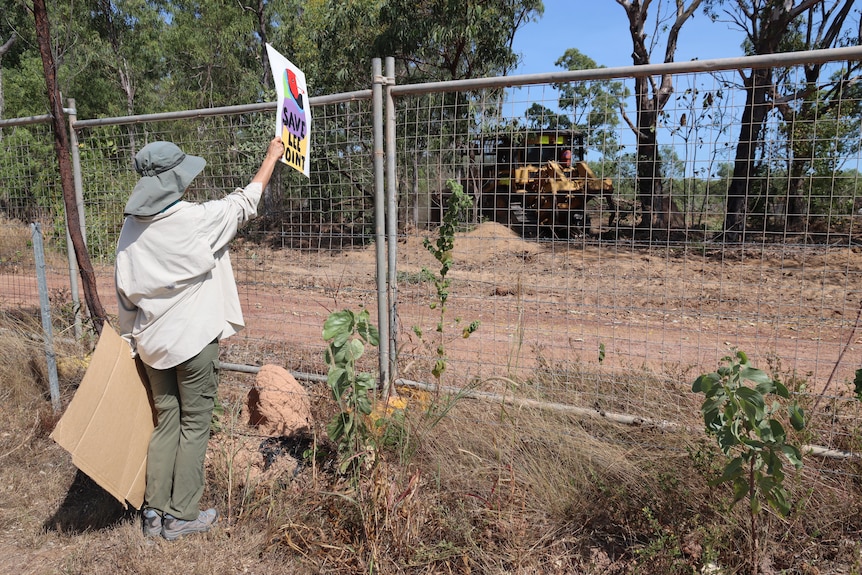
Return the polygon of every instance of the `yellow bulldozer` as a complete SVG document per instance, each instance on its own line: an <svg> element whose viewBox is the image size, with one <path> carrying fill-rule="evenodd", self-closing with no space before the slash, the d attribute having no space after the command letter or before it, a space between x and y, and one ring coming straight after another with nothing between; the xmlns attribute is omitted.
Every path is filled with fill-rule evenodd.
<svg viewBox="0 0 862 575"><path fill-rule="evenodd" d="M586 204L595 198L604 198L612 214L616 208L612 197L613 185L610 179L596 177L585 161L584 139L582 134L573 131L545 130L517 132L477 141L471 148L468 176L465 188L476 197L476 203L484 217L511 227L528 237L549 236L567 238L590 230L590 220Z"/></svg>

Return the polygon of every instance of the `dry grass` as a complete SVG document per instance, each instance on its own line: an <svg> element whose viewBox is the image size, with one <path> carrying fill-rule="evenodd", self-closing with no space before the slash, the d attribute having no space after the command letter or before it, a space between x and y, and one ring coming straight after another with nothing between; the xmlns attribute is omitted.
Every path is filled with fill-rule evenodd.
<svg viewBox="0 0 862 575"><path fill-rule="evenodd" d="M220 508L224 519L212 533L171 542L143 540L136 518L72 466L68 455L47 437L54 423L43 372L41 342L33 337L39 325L31 314L1 317L0 400L0 573L155 573L225 574L328 573L435 574L694 573L709 561L725 566L727 573L742 572L741 553L749 536L743 506L729 507L728 489L707 486L722 464L711 442L696 434L645 427L626 426L603 420L465 399L458 400L402 389L410 407L385 438L378 464L355 477L338 476L323 426L333 411L323 388L310 388L317 424L310 439L319 454L299 467L251 477L240 453L253 452L262 439L244 424L243 408L249 375L224 374L220 394L225 410L222 430L213 438L207 464L208 488L202 503ZM765 573L859 573L860 471L858 462L824 461L808 457L804 472L787 480L797 507L789 520L765 514ZM531 382L518 382L505 390L511 396L547 399L545 389L554 389L553 401L577 403L606 383L579 365L545 365ZM645 373L634 371L630 379L647 405L668 404L667 413L652 414L656 419L687 412L695 424L697 401L683 396L673 378L657 378L644 387ZM80 369L62 376L62 393L67 402L82 374ZM84 359L86 350L70 345L59 352L62 358ZM568 374L570 386L557 385L560 372Z"/></svg>
<svg viewBox="0 0 862 575"><path fill-rule="evenodd" d="M0 214L0 270L4 273L18 273L23 269L32 268L35 260L33 249L32 231L26 223L9 219L4 215ZM44 254L46 265L62 269L68 265L65 253L51 248L49 236L52 232L52 224L49 220L40 222L45 248Z"/></svg>
<svg viewBox="0 0 862 575"><path fill-rule="evenodd" d="M9 220L4 216L0 216L0 264L3 268L15 270L17 266L24 264L32 265L34 258L33 256L31 235L26 225L13 220Z"/></svg>

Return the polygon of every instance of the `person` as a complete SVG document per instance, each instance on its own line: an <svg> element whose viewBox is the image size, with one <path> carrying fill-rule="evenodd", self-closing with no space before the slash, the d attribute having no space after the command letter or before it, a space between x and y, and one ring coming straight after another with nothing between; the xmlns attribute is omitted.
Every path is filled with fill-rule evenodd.
<svg viewBox="0 0 862 575"><path fill-rule="evenodd" d="M562 151L562 164L563 168L572 168L572 151L568 149Z"/></svg>
<svg viewBox="0 0 862 575"><path fill-rule="evenodd" d="M244 327L242 312L227 247L242 224L255 216L260 198L285 150L279 136L270 141L264 160L249 184L220 199L199 203L181 201L186 189L207 163L203 158L186 154L175 144L163 141L149 143L136 154L133 167L141 175L126 204L124 221L116 250L115 273L120 335L129 342L133 356L143 363L155 406L156 424L148 448L142 524L144 534L172 540L188 534L208 531L219 517L216 509L198 510L205 486L204 463L218 383L218 343Z"/></svg>

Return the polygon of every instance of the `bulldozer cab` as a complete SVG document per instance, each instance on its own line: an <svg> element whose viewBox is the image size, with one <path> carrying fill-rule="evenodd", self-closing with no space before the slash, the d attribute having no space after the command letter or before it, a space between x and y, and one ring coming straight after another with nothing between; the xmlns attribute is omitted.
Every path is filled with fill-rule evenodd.
<svg viewBox="0 0 862 575"><path fill-rule="evenodd" d="M524 164L543 165L550 161L565 162L564 156L569 152L569 159L573 161L576 156L578 161L584 161L583 135L579 133L540 132L527 134L524 149Z"/></svg>
<svg viewBox="0 0 862 575"><path fill-rule="evenodd" d="M614 190L610 180L596 178L585 162L584 135L578 132L557 130L515 132L477 142L473 149L480 152L473 154L471 184L466 187L477 197L477 203L485 217L517 229L526 235L551 235L569 237L573 231L583 231L590 226L585 204L592 198L610 194Z"/></svg>
<svg viewBox="0 0 862 575"><path fill-rule="evenodd" d="M490 178L506 172L512 173L518 168L529 166L539 167L553 161L563 164L584 160L584 139L583 134L576 132L548 131L531 131L510 135L506 134L494 139L484 140L482 147L484 148L483 167L484 176ZM565 158L567 151L569 158Z"/></svg>

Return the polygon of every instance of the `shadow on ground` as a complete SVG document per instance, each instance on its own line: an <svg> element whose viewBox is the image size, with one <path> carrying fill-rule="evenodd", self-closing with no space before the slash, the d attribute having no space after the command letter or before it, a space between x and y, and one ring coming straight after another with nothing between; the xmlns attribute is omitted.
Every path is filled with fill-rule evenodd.
<svg viewBox="0 0 862 575"><path fill-rule="evenodd" d="M83 472L78 469L76 475L63 502L50 518L43 524L43 530L77 534L113 526L135 515L136 511L132 508L127 509Z"/></svg>

